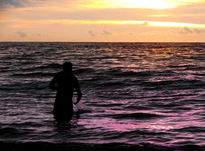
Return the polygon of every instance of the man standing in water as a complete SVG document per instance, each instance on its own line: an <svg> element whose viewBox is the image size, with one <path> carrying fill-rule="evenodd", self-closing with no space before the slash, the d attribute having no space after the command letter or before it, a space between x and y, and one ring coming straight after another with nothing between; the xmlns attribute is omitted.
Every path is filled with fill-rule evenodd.
<svg viewBox="0 0 205 151"><path fill-rule="evenodd" d="M73 75L72 70L72 63L69 62L65 62L63 65L63 71L57 73L50 83L49 87L54 90L57 90L56 98L55 100L53 114L54 112L54 116L57 121L68 121L72 118L73 114L73 105L72 100L74 88L77 92L77 102L73 104L77 104L80 100L82 96L82 94L79 86L78 79Z"/></svg>

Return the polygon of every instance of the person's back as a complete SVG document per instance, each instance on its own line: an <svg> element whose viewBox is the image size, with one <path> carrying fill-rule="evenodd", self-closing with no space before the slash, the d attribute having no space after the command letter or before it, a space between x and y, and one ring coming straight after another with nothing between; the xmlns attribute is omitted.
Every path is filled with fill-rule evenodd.
<svg viewBox="0 0 205 151"><path fill-rule="evenodd" d="M80 99L82 94L81 93L77 78L72 74L72 64L68 62L65 62L63 66L63 71L57 73L53 80L51 81L50 86L51 89L57 90L56 101L55 99L54 108L54 116L57 120L62 121L67 121L71 119L73 114L73 105L72 100L74 88L77 92L78 96L76 104L77 103L81 100Z"/></svg>
<svg viewBox="0 0 205 151"><path fill-rule="evenodd" d="M78 83L77 78L72 74L66 74L66 73L62 71L63 72L59 72L56 76L56 79L55 79L58 85L57 88L57 98L58 96L61 97L61 96L68 97L72 97L73 95L74 88L77 87Z"/></svg>

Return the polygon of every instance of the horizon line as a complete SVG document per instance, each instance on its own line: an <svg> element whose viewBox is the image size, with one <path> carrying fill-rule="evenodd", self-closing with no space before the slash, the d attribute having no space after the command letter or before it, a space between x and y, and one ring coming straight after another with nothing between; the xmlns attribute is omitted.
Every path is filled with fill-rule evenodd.
<svg viewBox="0 0 205 151"><path fill-rule="evenodd" d="M132 41L112 41L114 42L108 41L0 41L0 43L205 43L205 40L204 42L200 41L199 42L195 41L134 41L136 42Z"/></svg>

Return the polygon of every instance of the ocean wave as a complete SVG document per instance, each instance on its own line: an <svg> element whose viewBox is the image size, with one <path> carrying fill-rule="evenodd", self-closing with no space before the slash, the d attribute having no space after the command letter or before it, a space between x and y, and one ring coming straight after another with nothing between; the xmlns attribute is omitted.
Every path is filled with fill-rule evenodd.
<svg viewBox="0 0 205 151"><path fill-rule="evenodd" d="M175 90L188 89L193 88L191 89L201 88L205 87L205 83L203 81L199 80L193 80L183 79L181 80L174 80L158 81L146 81L142 83L142 85L144 88L145 89L156 89L154 90L164 89Z"/></svg>
<svg viewBox="0 0 205 151"><path fill-rule="evenodd" d="M95 150L102 151L111 151L115 150L120 151L134 151L138 150L142 151L146 151L150 150L155 151L204 151L204 146L190 145L167 146L165 146L149 143L131 144L115 143L97 144L89 143L91 144L77 143L58 143L38 142L18 143L4 142L0 142L1 144L1 148L4 148L4 151L20 151L24 150L37 151L35 150L42 151L47 151L45 150L54 151L67 151L68 149L71 151L97 151Z"/></svg>
<svg viewBox="0 0 205 151"><path fill-rule="evenodd" d="M28 78L42 77L40 78L45 77L43 78L47 77L51 77L55 75L55 73L50 72L52 73L46 72L22 72L20 73L15 73L11 75L14 77L23 78L30 77Z"/></svg>
<svg viewBox="0 0 205 151"><path fill-rule="evenodd" d="M153 74L157 73L153 71L138 72L129 71L127 72L121 72L115 73L116 76L125 77L144 77L153 76Z"/></svg>
<svg viewBox="0 0 205 151"><path fill-rule="evenodd" d="M82 74L87 73L85 74L95 73L96 71L94 69L90 68L87 68L83 69L78 69L73 71L75 75L76 74Z"/></svg>
<svg viewBox="0 0 205 151"><path fill-rule="evenodd" d="M5 138L14 138L24 136L28 134L29 132L14 128L10 127L3 127L5 128L0 128L1 139L2 137Z"/></svg>
<svg viewBox="0 0 205 151"><path fill-rule="evenodd" d="M205 127L201 127L189 126L190 127L186 127L179 129L174 129L173 131L181 132L185 132L198 133L204 133L205 131Z"/></svg>
<svg viewBox="0 0 205 151"><path fill-rule="evenodd" d="M122 114L115 114L109 115L111 114L106 114L106 116L118 119L144 119L157 118L161 118L166 116L157 114L145 113L131 113L129 114L126 113Z"/></svg>
<svg viewBox="0 0 205 151"><path fill-rule="evenodd" d="M47 65L42 65L37 67L36 69L62 69L62 64L55 63L51 63Z"/></svg>
<svg viewBox="0 0 205 151"><path fill-rule="evenodd" d="M117 87L121 87L126 85L126 83L118 81L114 82L116 81L112 81L108 82L105 82L99 83L99 85L102 89L102 86L104 88L108 87L109 88Z"/></svg>
<svg viewBox="0 0 205 151"><path fill-rule="evenodd" d="M14 81L13 83L1 85L0 88L0 90L5 91L28 91L26 92L33 90L38 90L47 89L49 84L49 82L45 81L39 81L31 80L33 81L28 80L30 81L27 80L26 82L21 81L17 82Z"/></svg>
<svg viewBox="0 0 205 151"><path fill-rule="evenodd" d="M0 64L0 83L1 113L0 123L5 123L0 125L0 140L7 142L11 141L20 142L32 141L37 143L31 144L24 143L12 144L14 148L7 148L15 151L16 147L20 150L26 150L22 147L28 146L27 150L41 150L41 146L45 150L60 150L70 146L69 142L81 142L85 143L92 142L95 147L89 146L84 150L104 150L93 143L117 142L130 143L153 142L155 145L145 145L138 150L142 150L148 146L163 150L171 150L170 148L156 147L156 144L174 144L173 148L177 150L187 149L189 146L191 151L199 151L201 146L193 146L202 144L204 139L204 128L203 124L204 118L204 97L205 81L204 44L190 43L4 43L0 43L0 58L2 61ZM82 100L83 110L78 110L77 106L75 111L80 111L78 116L76 112L72 122L75 123L64 133L57 131L57 127L53 124L54 120L52 115L53 103L55 99L55 91L51 91L48 87L50 81L54 74L62 70L62 63L66 61L72 61L74 72L79 80L83 94ZM160 126L158 128L148 127L154 123ZM113 126L119 126L121 124L121 130L115 130ZM57 142L68 142L65 146ZM118 146L114 146L118 150L125 150ZM123 124L129 127L123 130ZM78 144L83 148L85 144ZM43 141L51 143L39 143ZM81 150L74 145L75 149ZM104 149L113 150L108 147ZM168 128L173 126L173 130ZM131 124L135 127L130 128ZM183 137L187 135L192 137Z"/></svg>

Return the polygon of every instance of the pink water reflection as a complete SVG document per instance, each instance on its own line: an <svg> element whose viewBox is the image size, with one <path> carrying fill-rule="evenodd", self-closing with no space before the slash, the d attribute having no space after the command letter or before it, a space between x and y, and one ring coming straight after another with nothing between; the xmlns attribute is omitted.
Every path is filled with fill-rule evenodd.
<svg viewBox="0 0 205 151"><path fill-rule="evenodd" d="M194 138L195 134L189 133L188 133L183 129L194 127L201 127L204 123L204 121L196 120L198 118L197 111L191 110L191 111L183 113L184 114L178 113L170 113L166 114L167 116L161 118L145 119L123 119L125 120L120 119L120 120L110 117L110 118L106 117L102 117L90 119L89 118L87 119L79 120L78 124L83 126L88 129L95 129L100 132L103 130L118 133L129 132L133 132L130 134L135 136L138 135L136 132L143 131L143 132L152 133L159 133L163 132L166 134L168 131L169 135L167 136L168 142L167 140L166 144L177 144L182 143L186 141L192 141L196 138ZM159 114L160 114L160 110L159 112L155 111L150 111L136 112L130 111L110 110L106 110L107 112L105 113L114 115L117 114L142 113ZM132 143L136 142L131 139L126 143ZM149 139L156 141L156 138L152 138L153 136ZM181 136L179 136L179 131L181 134ZM201 142L199 142L199 144L204 144ZM166 138L166 135L162 136ZM162 112L161 115L163 115Z"/></svg>
<svg viewBox="0 0 205 151"><path fill-rule="evenodd" d="M136 126L138 125L136 125L129 123L129 124L126 122L118 121L114 119L110 118L100 118L100 119L84 120L81 121L77 124L82 125L84 125L84 127L89 128L97 128L104 129L112 131L123 132L131 131L137 128L140 128Z"/></svg>

